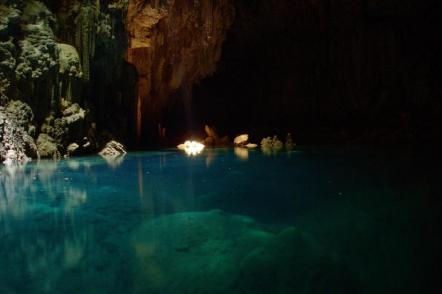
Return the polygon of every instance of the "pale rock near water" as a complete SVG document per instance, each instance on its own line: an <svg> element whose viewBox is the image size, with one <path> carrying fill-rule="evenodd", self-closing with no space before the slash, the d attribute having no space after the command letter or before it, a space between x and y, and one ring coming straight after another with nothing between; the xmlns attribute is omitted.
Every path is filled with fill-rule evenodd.
<svg viewBox="0 0 442 294"><path fill-rule="evenodd" d="M127 153L125 148L124 145L116 141L112 140L113 141L108 142L104 148L99 152L99 155L105 158L111 159L119 157L124 155Z"/></svg>
<svg viewBox="0 0 442 294"><path fill-rule="evenodd" d="M278 138L275 134L273 137L267 137L262 139L261 143L261 147L264 149L268 149L279 150L283 148L284 147L284 143L280 140Z"/></svg>
<svg viewBox="0 0 442 294"><path fill-rule="evenodd" d="M255 148L259 145L252 143L249 142L249 135L247 134L242 134L236 137L235 136L234 142L234 146L237 147Z"/></svg>
<svg viewBox="0 0 442 294"><path fill-rule="evenodd" d="M240 135L236 137L235 136L234 142L235 146L241 146L246 145L249 139L249 135L247 134L243 134L241 135Z"/></svg>
<svg viewBox="0 0 442 294"><path fill-rule="evenodd" d="M67 155L70 156L76 153L80 146L76 143L72 143L68 145L67 150Z"/></svg>
<svg viewBox="0 0 442 294"><path fill-rule="evenodd" d="M282 141L281 142L275 134L273 137L267 137L262 139L261 144L261 148L264 154L269 155L271 155L278 152L282 149L283 149L284 145Z"/></svg>

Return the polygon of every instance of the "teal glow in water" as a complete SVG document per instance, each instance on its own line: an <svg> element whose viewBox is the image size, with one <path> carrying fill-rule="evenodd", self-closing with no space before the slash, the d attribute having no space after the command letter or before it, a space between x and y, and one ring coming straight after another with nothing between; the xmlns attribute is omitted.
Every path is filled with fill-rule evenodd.
<svg viewBox="0 0 442 294"><path fill-rule="evenodd" d="M98 157L78 158L55 162L32 163L20 168L0 168L0 293L425 293L435 275L440 237L436 232L436 220L441 202L435 202L436 178L430 164L407 154L400 156L377 152L333 151L299 151L266 156L258 151L230 150L206 150L201 156L190 157L175 151L140 153L129 154L120 162L107 162Z"/></svg>

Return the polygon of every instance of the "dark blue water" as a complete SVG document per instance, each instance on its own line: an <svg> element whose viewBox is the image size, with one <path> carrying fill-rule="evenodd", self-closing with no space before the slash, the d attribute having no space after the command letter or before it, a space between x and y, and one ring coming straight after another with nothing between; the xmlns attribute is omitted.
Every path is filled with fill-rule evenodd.
<svg viewBox="0 0 442 294"><path fill-rule="evenodd" d="M108 162L98 157L77 158L55 162L32 163L22 167L0 169L0 293L429 293L434 286L441 257L440 251L441 237L437 220L440 213L438 164L428 153L362 150L334 150L314 149L266 155L258 151L220 149L204 151L200 156L190 157L176 151L133 153L118 161Z"/></svg>

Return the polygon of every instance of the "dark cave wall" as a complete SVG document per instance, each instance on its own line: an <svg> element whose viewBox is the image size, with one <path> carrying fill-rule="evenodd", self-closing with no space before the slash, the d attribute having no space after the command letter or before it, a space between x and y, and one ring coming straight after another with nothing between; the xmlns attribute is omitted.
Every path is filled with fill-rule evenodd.
<svg viewBox="0 0 442 294"><path fill-rule="evenodd" d="M183 1L175 0L161 1L129 0L127 23L129 39L129 44L125 60L136 68L138 75L136 106L135 114L136 118L136 138L138 146L152 145L155 141L164 140L161 135L168 131L169 124L166 118L168 109L172 105L180 105L181 112L188 114L173 118L172 124L185 125L190 121L190 109L192 88L195 83L210 75L215 71L220 57L225 35L233 20L233 0L193 0Z"/></svg>
<svg viewBox="0 0 442 294"><path fill-rule="evenodd" d="M325 0L297 1L284 0L255 2L235 0L236 17L225 43L219 69L215 76L202 82L194 91L193 110L198 122L216 125L222 132L233 133L248 131L261 136L291 131L300 142L347 142L358 138L363 141L390 141L429 140L440 133L441 93L440 78L441 65L440 16L442 11L440 1L397 0L381 1L360 0L350 1Z"/></svg>

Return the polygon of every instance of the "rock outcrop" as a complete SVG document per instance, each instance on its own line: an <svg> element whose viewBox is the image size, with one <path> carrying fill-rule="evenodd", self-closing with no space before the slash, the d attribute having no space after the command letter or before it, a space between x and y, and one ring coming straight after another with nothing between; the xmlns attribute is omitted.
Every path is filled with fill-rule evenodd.
<svg viewBox="0 0 442 294"><path fill-rule="evenodd" d="M271 155L277 153L283 149L284 145L284 143L278 139L277 135L272 136L274 137L266 137L261 140L261 144L260 142L262 152L266 155Z"/></svg>
<svg viewBox="0 0 442 294"><path fill-rule="evenodd" d="M124 155L127 153L125 148L124 145L116 141L112 140L113 141L108 142L105 146L99 153L102 157L109 159L113 159Z"/></svg>
<svg viewBox="0 0 442 294"><path fill-rule="evenodd" d="M33 139L24 128L22 124L26 124L15 116L0 106L0 160L7 165L14 165L28 162L31 156L38 157L38 153L37 148Z"/></svg>
<svg viewBox="0 0 442 294"><path fill-rule="evenodd" d="M40 157L43 158L53 159L56 160L61 158L61 153L60 155L59 149L56 142L55 141L52 137L44 133L41 133L38 138L37 141L37 146Z"/></svg>
<svg viewBox="0 0 442 294"><path fill-rule="evenodd" d="M112 75L120 74L115 65L123 63L123 50L118 54L118 48L125 46L125 37L115 38L116 31L121 29L127 5L122 5L124 1L113 1L109 4L103 5L98 1L65 0L56 2L43 0L15 1L2 0L0 4L0 106L3 106L2 115L6 123L3 127L1 158L5 159L7 153L11 159L12 153L7 150L15 138L26 138L18 142L14 142L14 146L34 144L34 140L38 141L39 149L44 157L57 158L65 152L67 146L73 142L80 142L86 137L88 141L93 141L89 136L89 131L96 117L97 101L93 96L95 92L105 88L115 79ZM111 72L97 76L92 76L95 67L105 56L112 56L106 60L107 69L103 72ZM37 157L36 152L20 151L30 149L14 147L17 161L26 157ZM112 42L112 46L95 59L95 48Z"/></svg>

